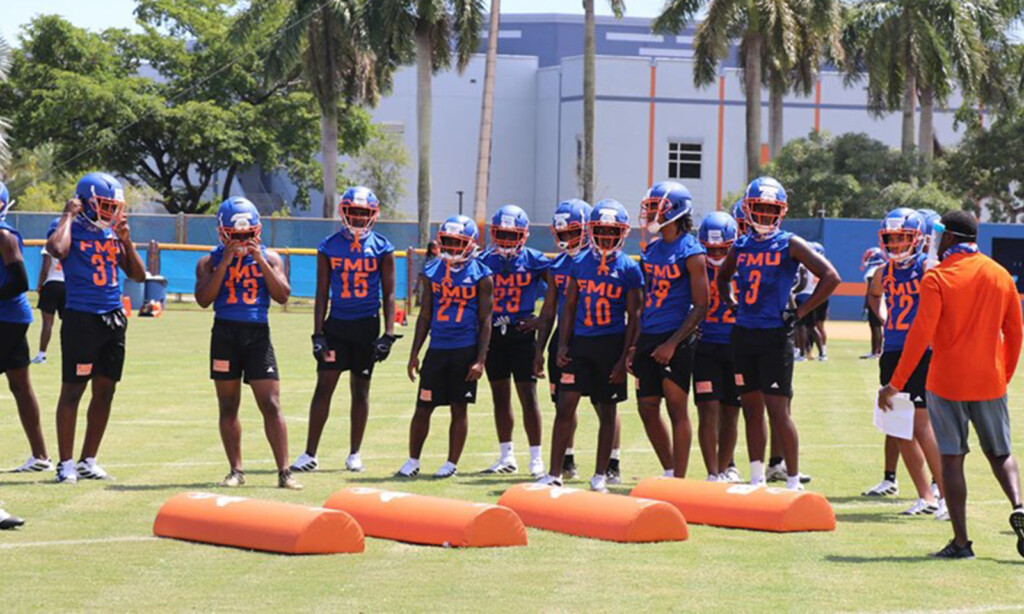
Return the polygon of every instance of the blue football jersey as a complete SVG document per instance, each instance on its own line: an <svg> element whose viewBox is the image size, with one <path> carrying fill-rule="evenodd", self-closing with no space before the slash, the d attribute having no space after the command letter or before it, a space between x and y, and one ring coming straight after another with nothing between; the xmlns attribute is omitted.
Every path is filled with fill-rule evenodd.
<svg viewBox="0 0 1024 614"><path fill-rule="evenodd" d="M121 287L118 268L120 253L120 242L109 228L101 230L79 216L71 224L71 240L68 254L61 262L65 275L66 309L95 314L107 313L122 308Z"/></svg>
<svg viewBox="0 0 1024 614"><path fill-rule="evenodd" d="M709 304L706 316L700 327L701 333L701 342L720 344L729 344L731 331L736 321L735 315L728 310L725 302L721 300L715 280L719 269L708 263L707 270L710 286ZM732 283L734 292L737 292L735 277Z"/></svg>
<svg viewBox="0 0 1024 614"><path fill-rule="evenodd" d="M919 302L920 281L924 274L927 255L921 254L908 263L906 267L901 267L892 260L882 266L882 284L887 310L887 318L884 331L883 352L903 350L908 332L915 317Z"/></svg>
<svg viewBox="0 0 1024 614"><path fill-rule="evenodd" d="M649 243L645 248L641 257L641 263L644 276L646 297L641 318L641 331L646 334L654 334L674 331L679 328L692 307L691 281L685 261L693 256L706 253L705 249L693 235L684 234L670 244L659 238Z"/></svg>
<svg viewBox="0 0 1024 614"><path fill-rule="evenodd" d="M632 289L640 289L643 285L643 274L639 264L623 252L616 252L614 259L606 260L607 272L600 271L601 257L596 251L590 250L573 263L572 278L579 290L575 321L574 335L593 336L623 333L626 327L626 314L627 292Z"/></svg>
<svg viewBox="0 0 1024 614"><path fill-rule="evenodd" d="M736 324L742 327L759 329L784 327L783 314L788 305L790 293L799 263L790 256L789 249L792 232L777 231L763 238L753 234L744 235L736 240L733 247L737 259L738 295L736 300L739 305Z"/></svg>
<svg viewBox="0 0 1024 614"><path fill-rule="evenodd" d="M551 267L551 271L554 284L557 289L557 295L558 299L556 315L556 319L561 317L562 312L567 294L571 277L573 264L581 258L588 251L584 250L574 256L564 253L558 254L552 262Z"/></svg>
<svg viewBox="0 0 1024 614"><path fill-rule="evenodd" d="M348 231L342 229L326 238L319 244L318 251L327 258L330 269L330 310L329 317L341 320L352 320L373 317L380 312L382 291L381 264L384 256L394 252L394 246L383 236L371 230L357 245Z"/></svg>
<svg viewBox="0 0 1024 614"><path fill-rule="evenodd" d="M546 287L544 279L545 273L551 266L551 260L540 251L530 248L524 248L510 259L488 248L479 258L491 271L494 285L493 300L493 318L508 316L513 324L533 315L536 302Z"/></svg>
<svg viewBox="0 0 1024 614"><path fill-rule="evenodd" d="M267 323L270 298L265 279L259 266L251 255L238 258L229 266L223 282L213 306L216 318L225 320L241 322ZM211 259L213 267L218 266L224 255L224 246L218 246L211 251ZM266 254L266 248L261 245L260 249Z"/></svg>
<svg viewBox="0 0 1024 614"><path fill-rule="evenodd" d="M24 291L16 297L0 301L0 321L19 324L30 324L33 319L31 306ZM16 237L20 251L24 252L24 244L20 233L6 222L0 221L0 229L8 231ZM6 267L0 261L0 288L8 284L10 280Z"/></svg>
<svg viewBox="0 0 1024 614"><path fill-rule="evenodd" d="M432 302L432 316L430 328L430 347L440 349L464 348L477 345L479 332L478 327L479 300L478 293L478 284L480 280L492 274L489 268L476 258L448 271L445 260L438 258L426 264L423 274L431 284Z"/></svg>

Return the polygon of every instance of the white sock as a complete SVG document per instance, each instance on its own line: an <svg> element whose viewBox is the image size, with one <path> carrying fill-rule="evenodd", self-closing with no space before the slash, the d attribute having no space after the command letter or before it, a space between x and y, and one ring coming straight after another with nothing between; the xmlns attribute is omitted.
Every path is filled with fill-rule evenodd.
<svg viewBox="0 0 1024 614"><path fill-rule="evenodd" d="M574 456L574 448L570 447L569 447L567 449L566 447L565 455L568 456Z"/></svg>
<svg viewBox="0 0 1024 614"><path fill-rule="evenodd" d="M786 481L788 490L799 487L800 483L800 475L794 476L788 476Z"/></svg>
<svg viewBox="0 0 1024 614"><path fill-rule="evenodd" d="M44 351L38 351L37 354L38 357L46 357L47 353Z"/></svg>
<svg viewBox="0 0 1024 614"><path fill-rule="evenodd" d="M513 457L513 442L507 442L499 443L500 455L500 459L507 459Z"/></svg>
<svg viewBox="0 0 1024 614"><path fill-rule="evenodd" d="M531 446L529 448L531 460L535 460L540 458L542 453L542 446Z"/></svg>
<svg viewBox="0 0 1024 614"><path fill-rule="evenodd" d="M420 468L420 463L419 459L411 458L410 457L409 462L413 464L416 469Z"/></svg>
<svg viewBox="0 0 1024 614"><path fill-rule="evenodd" d="M663 472L664 477L674 477L674 469L667 469Z"/></svg>
<svg viewBox="0 0 1024 614"><path fill-rule="evenodd" d="M612 449L610 459L620 460L620 455L621 451L619 448L616 448Z"/></svg>
<svg viewBox="0 0 1024 614"><path fill-rule="evenodd" d="M750 484L759 483L764 481L764 463L761 461L750 461Z"/></svg>

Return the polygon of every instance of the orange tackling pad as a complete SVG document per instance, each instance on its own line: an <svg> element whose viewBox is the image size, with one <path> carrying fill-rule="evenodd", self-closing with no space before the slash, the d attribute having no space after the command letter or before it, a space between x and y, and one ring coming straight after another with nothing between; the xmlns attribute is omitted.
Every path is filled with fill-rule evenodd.
<svg viewBox="0 0 1024 614"><path fill-rule="evenodd" d="M360 487L338 490L325 502L324 507L343 511L355 518L368 536L420 544L460 547L526 546L527 542L525 526L513 510L497 505Z"/></svg>
<svg viewBox="0 0 1024 614"><path fill-rule="evenodd" d="M159 511L154 524L154 534L158 536L228 546L288 554L358 553L364 551L364 537L362 529L350 515L339 511L279 502L205 493L184 493L167 500Z"/></svg>
<svg viewBox="0 0 1024 614"><path fill-rule="evenodd" d="M644 479L633 490L631 495L664 501L678 508L691 523L727 527L779 532L814 531L833 531L836 525L834 511L826 498L817 493L743 484L731 484L661 477Z"/></svg>
<svg viewBox="0 0 1024 614"><path fill-rule="evenodd" d="M597 493L579 489L530 484L521 484L508 489L500 498L499 503L515 511L527 526L578 536L622 542L682 541L688 538L687 524L683 514L674 507L663 502L629 496Z"/></svg>

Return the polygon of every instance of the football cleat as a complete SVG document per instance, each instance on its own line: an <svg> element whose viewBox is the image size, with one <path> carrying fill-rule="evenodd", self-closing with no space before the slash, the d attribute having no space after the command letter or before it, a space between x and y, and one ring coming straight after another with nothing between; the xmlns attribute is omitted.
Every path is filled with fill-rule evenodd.
<svg viewBox="0 0 1024 614"><path fill-rule="evenodd" d="M956 545L954 540L950 540L948 544L940 551L930 554L933 558L956 559L974 559L975 557L972 547L973 542L968 541L966 545L962 547Z"/></svg>
<svg viewBox="0 0 1024 614"><path fill-rule="evenodd" d="M290 470L286 469L278 472L278 487L283 489L294 490L301 490L305 487L295 479Z"/></svg>
<svg viewBox="0 0 1024 614"><path fill-rule="evenodd" d="M1024 558L1024 509L1018 508L1011 513L1009 519L1009 523L1017 538L1017 549L1019 554Z"/></svg>
<svg viewBox="0 0 1024 614"><path fill-rule="evenodd" d="M590 490L599 493L608 493L609 491L607 487L607 479L605 475L596 474L590 479Z"/></svg>
<svg viewBox="0 0 1024 614"><path fill-rule="evenodd" d="M290 467L290 470L294 472L311 472L317 470L319 466L317 456L312 456L304 452L296 460Z"/></svg>
<svg viewBox="0 0 1024 614"><path fill-rule="evenodd" d="M563 483L561 478L556 477L551 475L545 475L536 481L536 484L540 485L544 485L556 487L561 487Z"/></svg>
<svg viewBox="0 0 1024 614"><path fill-rule="evenodd" d="M484 474L514 474L518 472L518 466L513 456L509 458L501 458L493 464L487 469L482 472Z"/></svg>
<svg viewBox="0 0 1024 614"><path fill-rule="evenodd" d="M898 487L896 482L883 479L882 481L867 491L862 492L862 496L871 497L877 497L894 496L898 494Z"/></svg>
<svg viewBox="0 0 1024 614"><path fill-rule="evenodd" d="M41 364L47 362L47 356L45 353L39 352L36 356L31 359L31 364Z"/></svg>
<svg viewBox="0 0 1024 614"><path fill-rule="evenodd" d="M0 508L0 530L10 530L21 526L24 524L24 520L18 517L11 515L2 508Z"/></svg>
<svg viewBox="0 0 1024 614"><path fill-rule="evenodd" d="M775 465L768 465L766 472L766 482L773 482L786 481L788 475L785 461Z"/></svg>
<svg viewBox="0 0 1024 614"><path fill-rule="evenodd" d="M26 462L17 468L12 470L12 473L30 473L46 471L54 469L54 464L49 458L43 459L32 456L30 456Z"/></svg>
<svg viewBox="0 0 1024 614"><path fill-rule="evenodd" d="M245 479L244 472L240 471L232 470L219 485L226 488L236 488L244 485L246 480Z"/></svg>
<svg viewBox="0 0 1024 614"><path fill-rule="evenodd" d="M455 464L447 460L436 472L433 477L439 479L444 479L452 477L457 474L457 468Z"/></svg>
<svg viewBox="0 0 1024 614"><path fill-rule="evenodd" d="M564 480L576 479L578 476L578 470L573 457L567 454L563 459L562 478Z"/></svg>
<svg viewBox="0 0 1024 614"><path fill-rule="evenodd" d="M950 517L946 502L944 498L938 498L937 511L933 514L936 520L945 521L949 521Z"/></svg>
<svg viewBox="0 0 1024 614"><path fill-rule="evenodd" d="M346 460L346 470L353 472L363 472L365 469L363 462L359 453L349 454Z"/></svg>
<svg viewBox="0 0 1024 614"><path fill-rule="evenodd" d="M86 458L76 464L75 469L80 479L105 480L110 479L109 474L100 466L96 462L95 458Z"/></svg>
<svg viewBox="0 0 1024 614"><path fill-rule="evenodd" d="M58 483L67 483L72 484L77 483L78 477L73 460L61 461L57 466L55 481Z"/></svg>
<svg viewBox="0 0 1024 614"><path fill-rule="evenodd" d="M618 468L614 468L609 467L605 474L606 483L612 485L618 485L622 483L621 474Z"/></svg>
<svg viewBox="0 0 1024 614"><path fill-rule="evenodd" d="M719 474L709 474L706 479L707 482L722 482L723 480L720 476Z"/></svg>
<svg viewBox="0 0 1024 614"><path fill-rule="evenodd" d="M722 481L730 483L742 483L743 480L738 470L735 466L729 466L720 476Z"/></svg>
<svg viewBox="0 0 1024 614"><path fill-rule="evenodd" d="M797 482L796 484L791 485L787 484L787 490L796 491L802 491L806 490L802 483Z"/></svg>
<svg viewBox="0 0 1024 614"><path fill-rule="evenodd" d="M396 473L394 477L405 478L409 478L417 476L420 471L419 461L414 459L408 459Z"/></svg>
<svg viewBox="0 0 1024 614"><path fill-rule="evenodd" d="M546 474L546 468L543 459L537 457L530 460L529 470L532 477L537 478L541 477Z"/></svg>
<svg viewBox="0 0 1024 614"><path fill-rule="evenodd" d="M929 502L923 499L918 499L915 503L901 513L901 515L909 516L928 515L934 514L939 509L937 502Z"/></svg>

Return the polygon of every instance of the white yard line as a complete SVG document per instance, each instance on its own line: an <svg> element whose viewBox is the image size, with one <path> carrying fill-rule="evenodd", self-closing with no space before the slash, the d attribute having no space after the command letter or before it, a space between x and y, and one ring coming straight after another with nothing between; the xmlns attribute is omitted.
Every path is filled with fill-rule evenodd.
<svg viewBox="0 0 1024 614"><path fill-rule="evenodd" d="M87 539L69 540L39 541L4 544L0 544L0 550L40 547L59 546L73 546L125 542L139 542L154 541L158 539L156 536L122 536L120 537L111 537Z"/></svg>

